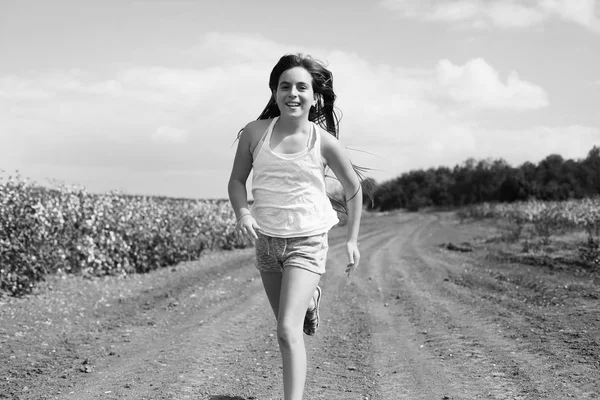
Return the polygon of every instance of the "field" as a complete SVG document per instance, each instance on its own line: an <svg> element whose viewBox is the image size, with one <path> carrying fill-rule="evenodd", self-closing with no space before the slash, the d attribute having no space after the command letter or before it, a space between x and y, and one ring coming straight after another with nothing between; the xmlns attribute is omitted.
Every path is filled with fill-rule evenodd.
<svg viewBox="0 0 600 400"><path fill-rule="evenodd" d="M206 251L247 247L248 243L235 232L235 215L227 200L195 200L145 196L131 196L113 192L99 195L87 193L84 187L60 186L54 188L41 188L18 176L3 177L0 170L0 298L4 295L18 296L29 293L38 282L55 273L79 274L90 277L128 275L170 266L183 261L198 259Z"/></svg>
<svg viewBox="0 0 600 400"><path fill-rule="evenodd" d="M306 394L307 399L600 399L600 270L594 260L594 238L585 228L551 232L546 237L536 234L535 220L525 220L519 230L505 218L484 218L473 210L468 213L441 212L366 214L362 223L360 239L362 262L355 276L348 280L344 274L344 227L332 229L327 273L323 278L322 326L315 337L305 338L309 360ZM274 320L253 264L252 248L204 252L200 258L141 274L105 276L54 275L34 287L32 294L20 298L4 297L0 301L0 399L156 399L265 400L281 398L281 374Z"/></svg>

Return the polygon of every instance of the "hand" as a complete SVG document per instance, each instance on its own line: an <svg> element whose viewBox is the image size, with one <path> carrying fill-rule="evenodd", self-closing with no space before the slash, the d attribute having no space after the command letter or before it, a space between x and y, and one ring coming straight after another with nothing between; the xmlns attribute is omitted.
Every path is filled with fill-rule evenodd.
<svg viewBox="0 0 600 400"><path fill-rule="evenodd" d="M347 253L349 262L347 266L345 271L348 277L350 277L352 273L356 270L359 264L360 258L360 253L358 249L358 243L354 241L348 241L346 245L347 249Z"/></svg>
<svg viewBox="0 0 600 400"><path fill-rule="evenodd" d="M253 218L251 214L246 214L240 217L236 225L236 230L253 243L258 237L256 231L259 228L257 224L255 219Z"/></svg>

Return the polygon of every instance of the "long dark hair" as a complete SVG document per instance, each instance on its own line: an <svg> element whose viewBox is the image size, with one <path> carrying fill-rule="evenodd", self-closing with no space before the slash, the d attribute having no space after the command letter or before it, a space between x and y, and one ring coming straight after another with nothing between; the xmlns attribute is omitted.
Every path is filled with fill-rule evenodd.
<svg viewBox="0 0 600 400"><path fill-rule="evenodd" d="M288 54L281 57L272 70L269 79L269 86L271 93L276 92L280 77L286 71L295 67L301 67L308 71L312 77L312 87L317 99L316 105L310 108L308 119L317 124L335 137L339 138L339 117L334 105L336 98L333 88L333 74L327 69L323 63L307 55L299 54ZM269 119L281 115L273 94L264 109L257 119Z"/></svg>

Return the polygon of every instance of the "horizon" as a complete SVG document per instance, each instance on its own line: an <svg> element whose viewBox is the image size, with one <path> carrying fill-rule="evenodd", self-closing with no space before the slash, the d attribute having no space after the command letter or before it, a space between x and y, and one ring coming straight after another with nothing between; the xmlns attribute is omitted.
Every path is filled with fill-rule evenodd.
<svg viewBox="0 0 600 400"><path fill-rule="evenodd" d="M376 181L377 185L385 184L405 175L420 171L424 172L433 169L435 170L443 168L452 169L465 165L469 160L473 160L477 163L483 161L500 161L505 163L511 168L517 169L528 163L538 166L544 160L548 157L555 155L561 155L556 153L552 153L535 162L527 160L517 165L510 164L502 158L489 158L480 159L472 158L464 160L462 162L452 165L443 165L431 166L426 168L416 169L405 171L398 175L384 181ZM166 195L147 194L120 192L116 190L109 190L102 192L97 192L89 191L86 187L79 185L74 185L64 184L68 187L78 187L93 195L104 195L112 192L116 192L121 195L128 197L149 197L166 198L172 200L183 200L229 201L228 196L222 197L206 197L202 198L192 197L177 197ZM588 157L590 152L596 148L600 149L600 146L594 146L587 152L585 157L575 158L564 158L563 156L564 161L571 161L580 162L584 160ZM58 189L61 183L53 185L44 185L32 180L33 186L48 189ZM8 176L19 177L25 180L31 179L25 176L21 176L16 170L14 175L9 173ZM248 202L252 203L251 193L248 193ZM2 175L3 172L9 172L0 169L0 179L4 178ZM370 176L365 175L364 180L370 179Z"/></svg>

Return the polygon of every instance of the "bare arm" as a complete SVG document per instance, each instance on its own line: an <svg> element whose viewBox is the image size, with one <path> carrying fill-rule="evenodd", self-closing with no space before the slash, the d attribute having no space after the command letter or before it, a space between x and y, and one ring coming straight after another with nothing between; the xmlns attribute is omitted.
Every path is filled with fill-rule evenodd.
<svg viewBox="0 0 600 400"><path fill-rule="evenodd" d="M250 239L256 239L257 237L255 230L257 227L256 223L250 214L246 186L246 182L252 168L252 155L250 151L252 138L252 131L249 123L242 132L239 140L228 185L228 190L229 198L236 216L238 229Z"/></svg>
<svg viewBox="0 0 600 400"><path fill-rule="evenodd" d="M322 155L326 160L328 165L334 173L342 185L347 203L348 223L347 246L349 261L353 268L357 267L359 262L360 254L358 250L358 237L362 208L362 190L360 182L347 154L340 142L332 136L325 133L322 137Z"/></svg>

